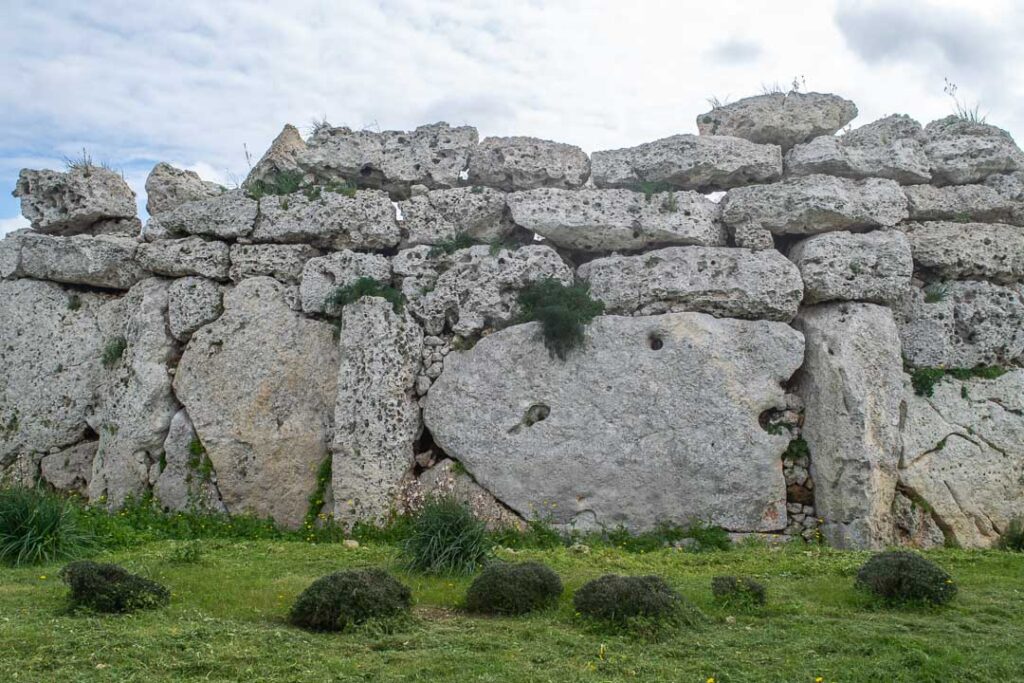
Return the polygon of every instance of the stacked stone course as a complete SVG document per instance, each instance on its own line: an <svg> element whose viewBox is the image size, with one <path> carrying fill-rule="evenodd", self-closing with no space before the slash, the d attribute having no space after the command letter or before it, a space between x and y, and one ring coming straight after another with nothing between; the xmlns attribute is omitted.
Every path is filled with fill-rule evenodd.
<svg viewBox="0 0 1024 683"><path fill-rule="evenodd" d="M493 526L537 517L565 527L647 529L660 522L708 521L739 533L784 533L845 547L991 545L1024 507L1024 155L1004 130L951 117L922 126L905 115L892 116L837 135L858 113L852 102L833 95L790 93L748 98L698 116L698 135L684 133L629 148L585 153L576 146L525 137L479 139L476 129L442 123L381 133L320 126L307 141L287 125L239 189L227 190L161 162L147 180L149 220L139 232L131 190L116 173L84 164L65 173L23 170L15 191L32 228L9 234L0 248L0 480L72 490L115 507L150 493L164 508L258 514L292 527L304 522L324 459L331 459L332 479L316 512L345 522L385 520L437 493L460 496ZM517 324L519 291L544 278L587 283L606 311L588 326L586 344L563 361L547 355L535 323ZM1001 377L948 376L927 397L915 393L908 373L926 367L971 368L1001 365ZM370 296L341 308L330 295L364 277L401 291L403 306ZM808 454L788 448L800 436Z"/></svg>

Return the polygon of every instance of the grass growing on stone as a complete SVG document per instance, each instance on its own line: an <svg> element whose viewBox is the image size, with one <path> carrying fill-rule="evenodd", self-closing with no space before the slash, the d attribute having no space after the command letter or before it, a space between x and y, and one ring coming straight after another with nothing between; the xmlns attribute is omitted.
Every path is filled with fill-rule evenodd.
<svg viewBox="0 0 1024 683"><path fill-rule="evenodd" d="M559 573L567 588L554 609L522 617L474 617L458 608L473 577L436 577L400 571L395 545L364 544L359 548L276 540L222 540L207 540L202 563L175 563L175 541L151 542L98 557L168 586L172 594L169 608L116 617L65 614L66 589L56 576L61 565L0 570L0 681L320 681L649 681L743 683L835 681L845 683L1019 680L1024 661L1019 641L1024 630L1024 555L998 551L939 550L925 553L955 578L960 591L946 608L885 608L854 588L854 575L870 554L798 545L782 548L741 546L728 551L694 554L665 549L640 555L600 546L583 556L564 548L498 554L507 561L542 561ZM368 567L387 568L413 590L412 622L394 633L366 627L341 634L314 634L289 626L286 620L296 597L316 578L339 570ZM585 582L608 573L661 576L708 617L701 628L673 630L652 641L630 635L591 631L572 610L572 594ZM768 588L768 605L755 612L734 610L716 603L709 588L712 576L728 573L753 577Z"/></svg>
<svg viewBox="0 0 1024 683"><path fill-rule="evenodd" d="M351 285L339 287L326 299L325 304L329 307L335 307L340 308L356 301L365 296L375 296L383 298L391 304L395 313L400 313L404 305L404 297L400 291L389 285L381 283L371 277L361 277Z"/></svg>

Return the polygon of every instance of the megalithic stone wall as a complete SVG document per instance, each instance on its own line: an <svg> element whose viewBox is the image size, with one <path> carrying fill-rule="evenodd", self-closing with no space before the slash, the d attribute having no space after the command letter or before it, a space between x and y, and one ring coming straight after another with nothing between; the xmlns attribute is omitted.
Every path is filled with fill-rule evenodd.
<svg viewBox="0 0 1024 683"><path fill-rule="evenodd" d="M162 507L266 516L291 527L332 517L345 525L415 511L432 494L460 497L493 527L540 518L565 527L646 529L661 523L708 522L735 532L786 534L846 547L992 545L1024 508L1024 155L1008 134L993 126L950 117L924 126L901 114L836 134L858 115L854 103L834 95L790 93L747 98L700 115L692 132L591 155L572 145L525 137L479 138L475 128L441 123L381 133L320 126L307 140L287 125L241 186L228 190L161 162L146 181L150 218L143 228L135 216L133 192L118 174L83 164L66 172L24 170L14 190L32 227L0 240L0 483L46 485L114 506L150 496ZM549 356L534 324L519 324L519 291L545 278L586 284L606 310L587 327L585 344L563 360ZM338 294L354 287L368 296L354 302Z"/></svg>

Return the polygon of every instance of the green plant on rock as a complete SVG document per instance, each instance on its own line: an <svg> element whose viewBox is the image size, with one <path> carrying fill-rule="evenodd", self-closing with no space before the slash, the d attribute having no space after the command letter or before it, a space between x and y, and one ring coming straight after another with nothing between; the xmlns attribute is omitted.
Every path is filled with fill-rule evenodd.
<svg viewBox="0 0 1024 683"><path fill-rule="evenodd" d="M659 209L660 213L675 213L679 210L677 198L675 194L669 191L665 196Z"/></svg>
<svg viewBox="0 0 1024 683"><path fill-rule="evenodd" d="M82 556L90 550L93 544L92 536L81 527L75 507L64 499L43 490L20 487L0 489L0 563L12 566L19 566L46 563Z"/></svg>
<svg viewBox="0 0 1024 683"><path fill-rule="evenodd" d="M332 476L332 457L329 453L321 463L317 475L315 489L308 499L308 507L304 523L307 529L311 528L315 526L319 518L325 502L328 487L330 484Z"/></svg>
<svg viewBox="0 0 1024 683"><path fill-rule="evenodd" d="M257 199L269 195L283 196L297 192L301 189L303 182L303 173L298 170L280 170L262 179L256 180L247 186L247 193L250 198Z"/></svg>
<svg viewBox="0 0 1024 683"><path fill-rule="evenodd" d="M69 295L67 306L68 310L75 311L79 310L82 305L82 301L80 296L76 294Z"/></svg>
<svg viewBox="0 0 1024 683"><path fill-rule="evenodd" d="M436 258L445 255L451 255L457 251L471 247L479 243L465 232L460 232L450 237L440 241L430 248L428 255L431 258Z"/></svg>
<svg viewBox="0 0 1024 683"><path fill-rule="evenodd" d="M1020 552L1024 552L1024 518L1015 518L1010 523L1005 531L1001 534L998 545L1001 549Z"/></svg>
<svg viewBox="0 0 1024 683"><path fill-rule="evenodd" d="M957 586L949 575L934 563L915 553L906 551L888 551L874 555L858 571L855 584L857 588L866 591L888 604L924 603L943 604L951 600L957 592Z"/></svg>
<svg viewBox="0 0 1024 683"><path fill-rule="evenodd" d="M170 599L170 591L160 584L129 572L116 564L101 564L89 561L80 561L68 565L61 570L60 576L70 588L69 601L71 609L85 608L103 613L125 613L166 606Z"/></svg>
<svg viewBox="0 0 1024 683"><path fill-rule="evenodd" d="M727 607L748 608L763 606L766 601L766 590L764 585L748 577L723 575L713 577L711 585L712 592L717 602Z"/></svg>
<svg viewBox="0 0 1024 683"><path fill-rule="evenodd" d="M337 572L323 577L314 582L301 593L291 608L288 620L295 626L314 631L343 631L375 619L393 618L409 611L411 603L411 592L407 587L380 569L363 569Z"/></svg>
<svg viewBox="0 0 1024 683"><path fill-rule="evenodd" d="M483 564L491 554L493 543L483 522L475 517L467 505L452 498L430 498L412 521L411 534L401 545L400 558L406 569L433 574L470 574Z"/></svg>
<svg viewBox="0 0 1024 683"><path fill-rule="evenodd" d="M977 366L973 368L919 368L911 371L911 382L916 394L920 396L933 396L935 386L947 375L959 380L964 381L974 378L983 379L995 379L1008 372L1005 368L998 366ZM967 399L965 386L961 392L961 396Z"/></svg>
<svg viewBox="0 0 1024 683"><path fill-rule="evenodd" d="M325 301L325 307L339 309L366 296L374 296L383 298L391 304L395 313L401 313L404 306L404 297L400 291L389 285L383 284L370 277L361 277L352 284L336 288L333 293L329 295Z"/></svg>
<svg viewBox="0 0 1024 683"><path fill-rule="evenodd" d="M924 295L924 299L925 303L938 303L947 299L950 294L950 286L946 283L933 283L923 287Z"/></svg>
<svg viewBox="0 0 1024 683"><path fill-rule="evenodd" d="M519 615L549 607L557 602L563 591L563 585L557 574L545 565L536 562L512 563L497 562L487 566L469 587L466 596L466 608L471 612L502 615Z"/></svg>
<svg viewBox="0 0 1024 683"><path fill-rule="evenodd" d="M581 346L585 339L585 325L604 311L604 303L591 299L587 284L566 285L554 278L545 278L530 284L519 293L519 303L522 310L519 322L538 321L541 326L541 335L550 354L564 360L570 351Z"/></svg>
<svg viewBox="0 0 1024 683"><path fill-rule="evenodd" d="M105 368L111 369L119 363L127 347L127 339L121 335L108 341L102 353L102 362Z"/></svg>

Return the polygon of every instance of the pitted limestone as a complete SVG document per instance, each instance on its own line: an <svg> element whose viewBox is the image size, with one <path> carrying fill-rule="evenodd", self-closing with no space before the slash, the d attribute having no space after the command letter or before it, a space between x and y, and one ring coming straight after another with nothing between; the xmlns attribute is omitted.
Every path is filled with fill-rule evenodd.
<svg viewBox="0 0 1024 683"><path fill-rule="evenodd" d="M590 161L581 148L572 145L534 138L520 136L516 137L488 137L470 152L468 168L468 183L514 192L544 187L571 189L582 187L590 175Z"/></svg>
<svg viewBox="0 0 1024 683"><path fill-rule="evenodd" d="M780 145L784 152L798 144L807 142L818 136L834 134L857 116L858 110L853 102L831 94L813 93L777 93L748 97L725 105L714 107L711 111L697 116L697 126L701 135L722 135L740 137L756 143Z"/></svg>
<svg viewBox="0 0 1024 683"><path fill-rule="evenodd" d="M29 220L34 230L48 234L67 235L90 232L93 224L110 219L130 219L136 216L135 194L121 175L107 168L86 164L73 167L64 173L47 170L34 170L24 169L20 172L13 196L20 198L22 215Z"/></svg>
<svg viewBox="0 0 1024 683"><path fill-rule="evenodd" d="M832 300L865 301L885 304L898 300L910 286L913 267L910 245L902 231L891 230L857 234L841 231L812 236L794 245L787 256L799 267L805 290L804 304L809 304Z"/></svg>

